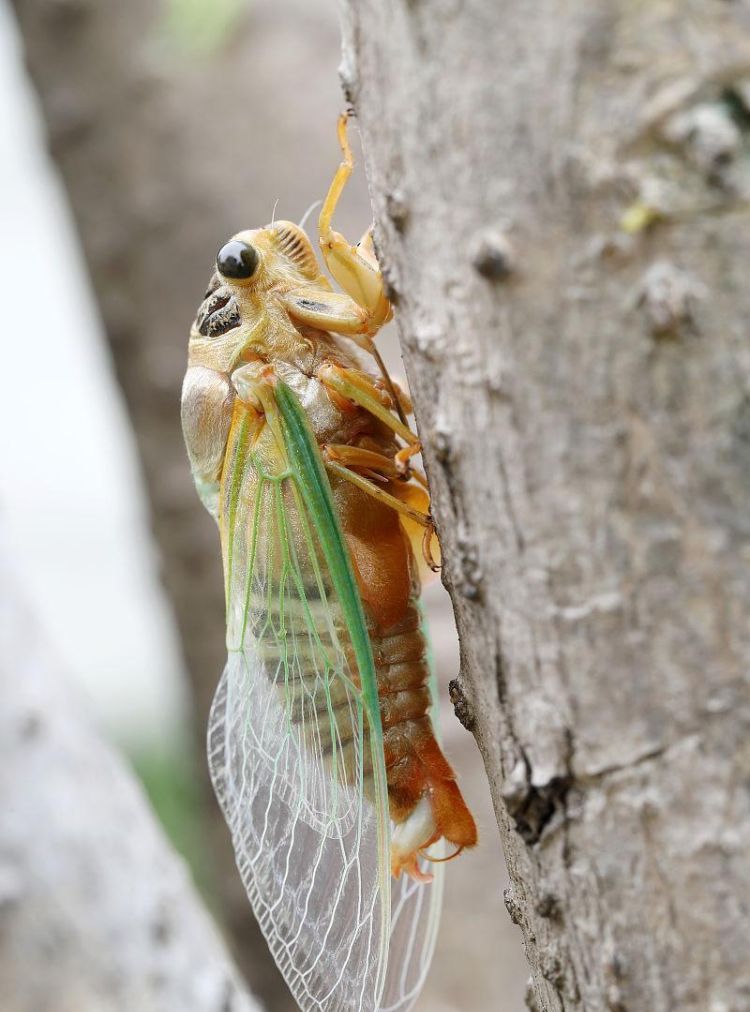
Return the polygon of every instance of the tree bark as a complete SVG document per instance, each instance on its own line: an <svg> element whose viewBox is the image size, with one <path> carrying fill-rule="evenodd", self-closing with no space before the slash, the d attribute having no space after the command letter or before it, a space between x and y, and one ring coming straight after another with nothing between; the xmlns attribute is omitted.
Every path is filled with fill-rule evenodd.
<svg viewBox="0 0 750 1012"><path fill-rule="evenodd" d="M535 1009L718 1012L750 1008L750 863L748 629L749 568L750 362L748 347L750 232L750 7L741 4L459 0L344 0L342 84L359 118L375 215L377 245L397 315L462 647L462 674L452 690L459 717L475 734L484 758L512 882L506 906L522 930L532 974L527 1003Z"/></svg>
<svg viewBox="0 0 750 1012"><path fill-rule="evenodd" d="M63 679L36 626L19 601L15 586L0 558L0 836L0 990L4 1012L130 1012L136 1008L165 1012L258 1012L261 1007L247 995L215 927L201 905L185 867L169 847L133 777L112 750L100 742L81 715L77 698Z"/></svg>

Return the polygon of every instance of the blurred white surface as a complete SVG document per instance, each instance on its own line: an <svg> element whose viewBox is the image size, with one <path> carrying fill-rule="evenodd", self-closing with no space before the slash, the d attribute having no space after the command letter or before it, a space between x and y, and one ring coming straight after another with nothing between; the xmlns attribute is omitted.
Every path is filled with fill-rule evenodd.
<svg viewBox="0 0 750 1012"><path fill-rule="evenodd" d="M0 386L0 525L28 599L64 665L84 689L96 719L119 738L134 744L173 733L184 713L180 658L172 617L160 589L133 444L118 388L111 371L76 237L61 188L47 154L38 110L23 68L21 48L8 6L0 3L0 130L5 141L0 166L0 275L3 280L2 368Z"/></svg>

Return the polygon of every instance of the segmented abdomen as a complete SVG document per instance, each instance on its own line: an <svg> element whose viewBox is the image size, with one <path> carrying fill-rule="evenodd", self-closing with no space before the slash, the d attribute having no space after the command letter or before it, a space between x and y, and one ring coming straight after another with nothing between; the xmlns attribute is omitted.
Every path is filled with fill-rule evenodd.
<svg viewBox="0 0 750 1012"><path fill-rule="evenodd" d="M338 606L310 580L306 580L304 601L267 596L250 598L249 607L256 653L262 658L269 681L275 684L280 699L308 746L331 761L335 751L341 779L351 783L360 757L365 775L371 774L370 737L367 721L362 722L362 748L357 739L358 720L352 711L353 697L344 680L327 678L323 657L336 651L335 642L343 646L350 663L349 678L358 687L359 677ZM414 757L414 740L426 737L435 740L428 714L431 703L427 646L416 601L411 602L402 620L382 634L368 621L377 679L385 764L391 789L390 771ZM309 636L309 616L315 618L317 637ZM414 803L412 797L402 799L407 807Z"/></svg>

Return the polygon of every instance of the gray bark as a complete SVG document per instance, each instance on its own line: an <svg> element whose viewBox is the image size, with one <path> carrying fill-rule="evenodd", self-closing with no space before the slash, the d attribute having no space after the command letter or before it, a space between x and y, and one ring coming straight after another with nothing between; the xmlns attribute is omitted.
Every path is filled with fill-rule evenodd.
<svg viewBox="0 0 750 1012"><path fill-rule="evenodd" d="M132 774L88 726L77 699L39 635L39 630L21 604L12 580L0 561L0 882L0 990L3 1012L259 1012L260 1006L247 995L216 929L203 908L184 865L169 846Z"/></svg>
<svg viewBox="0 0 750 1012"><path fill-rule="evenodd" d="M750 9L747 4L463 0L347 0L344 14L343 84L360 122L377 227L375 236L397 315L462 647L462 674L452 690L460 718L473 730L484 757L511 878L507 909L521 928L532 975L527 1004L537 1009L719 1012L750 1009L750 830L748 725L750 721L749 549L750 363L748 348L750 233Z"/></svg>

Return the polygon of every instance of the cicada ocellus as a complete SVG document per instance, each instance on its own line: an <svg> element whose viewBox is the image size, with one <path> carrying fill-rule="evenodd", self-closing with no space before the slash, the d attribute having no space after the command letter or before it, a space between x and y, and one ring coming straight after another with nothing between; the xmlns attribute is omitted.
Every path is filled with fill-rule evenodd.
<svg viewBox="0 0 750 1012"><path fill-rule="evenodd" d="M211 776L231 832L240 873L267 941L302 1010L341 1012L408 1009L421 988L434 947L442 895L441 861L476 842L476 827L436 738L434 698L419 602L419 577L411 542L430 559L431 529L426 480L411 464L420 444L406 422L411 406L384 371L372 376L363 360L376 353L372 336L392 316L369 233L354 247L331 227L333 211L353 166L343 117L338 130L344 157L322 208L318 227L323 258L345 294L336 293L320 271L310 240L301 228L287 221L239 233L219 251L214 273L192 329L182 403L183 429L199 495L220 526L226 589L228 662L213 702L208 739Z"/></svg>

